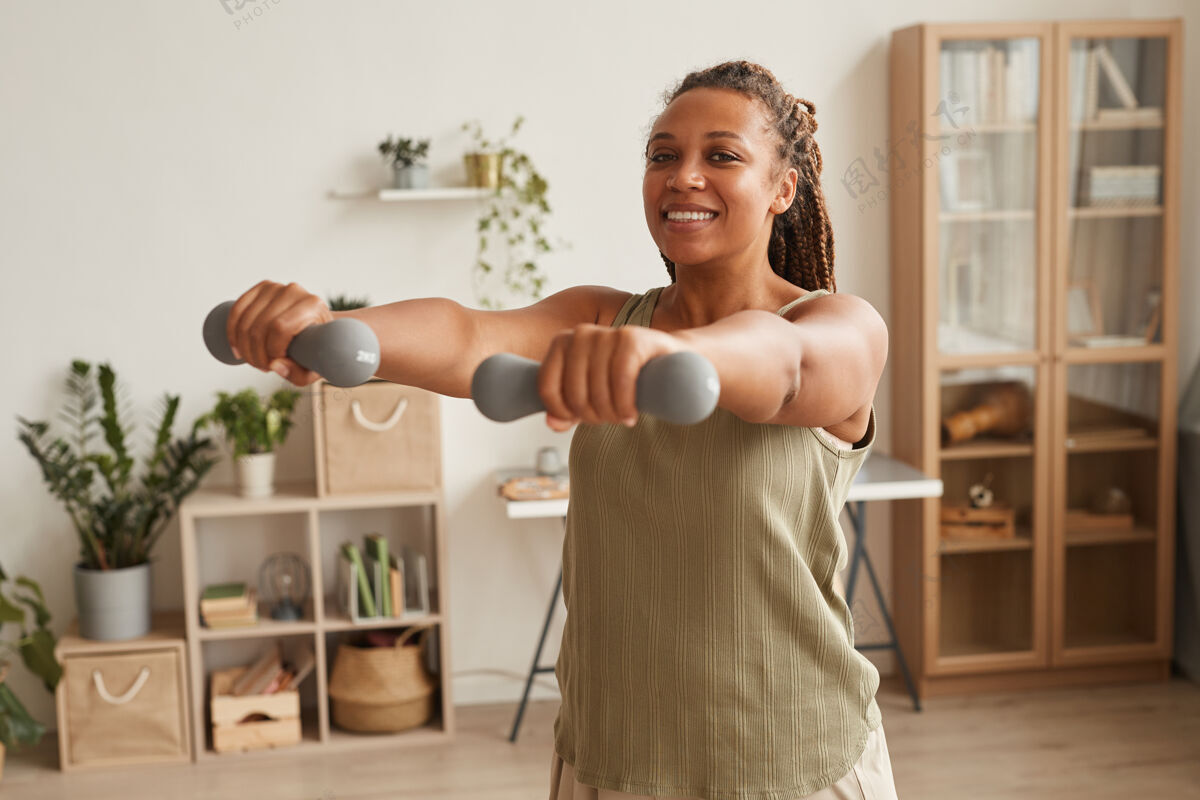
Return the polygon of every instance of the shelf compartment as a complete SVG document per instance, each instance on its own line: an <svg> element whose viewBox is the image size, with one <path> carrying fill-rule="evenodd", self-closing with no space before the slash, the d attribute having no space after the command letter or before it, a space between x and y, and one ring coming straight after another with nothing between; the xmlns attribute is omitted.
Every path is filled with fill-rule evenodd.
<svg viewBox="0 0 1200 800"><path fill-rule="evenodd" d="M965 453L959 458L1029 455L1033 449L1036 397L1036 368L1032 366L998 366L994 367L945 371L940 374L940 417L942 421L941 452L944 458L948 453ZM971 455L973 450L979 452L978 456Z"/></svg>
<svg viewBox="0 0 1200 800"><path fill-rule="evenodd" d="M1067 463L1065 508L1095 512L1126 513L1132 515L1134 529L1154 531L1158 526L1158 502L1159 454L1157 449L1150 450L1071 453ZM1111 496L1115 489L1127 498L1127 508Z"/></svg>
<svg viewBox="0 0 1200 800"><path fill-rule="evenodd" d="M1148 450L1154 448L1160 432L1158 418L1161 387L1161 365L1154 362L1119 363L1103 364L1074 364L1067 367L1067 390L1066 407L1067 435L1065 439L1067 449L1078 452L1117 450Z"/></svg>
<svg viewBox="0 0 1200 800"><path fill-rule="evenodd" d="M1156 541L1148 540L1070 548L1066 551L1064 595L1064 647L1070 649L1149 644L1154 641L1156 610Z"/></svg>
<svg viewBox="0 0 1200 800"><path fill-rule="evenodd" d="M1003 653L1022 653L1033 649L1032 580L1032 550L1026 548L1018 550L944 553L940 559L941 574L940 581L941 594L939 640L939 658Z"/></svg>

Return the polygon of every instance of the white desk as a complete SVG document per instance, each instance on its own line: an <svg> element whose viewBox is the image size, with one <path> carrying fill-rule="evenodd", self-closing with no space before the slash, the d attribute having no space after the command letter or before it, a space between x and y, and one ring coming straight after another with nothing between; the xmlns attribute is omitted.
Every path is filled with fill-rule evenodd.
<svg viewBox="0 0 1200 800"><path fill-rule="evenodd" d="M887 642L856 644L858 650L895 650L898 663L916 710L920 710L919 699L895 632L893 623L865 546L865 502L938 497L943 494L943 483L898 460L877 452L871 452L851 485L845 509L855 530L855 545L850 564L845 596L847 606L852 604L859 564L865 565L890 636ZM554 666L539 666L546 638L561 589L562 576L560 568L541 635L509 740L515 743L535 674L554 672ZM569 499L522 501L504 500L507 517L512 519L561 518L565 521ZM510 478L534 474L530 468L512 468L495 471L495 479L498 487Z"/></svg>

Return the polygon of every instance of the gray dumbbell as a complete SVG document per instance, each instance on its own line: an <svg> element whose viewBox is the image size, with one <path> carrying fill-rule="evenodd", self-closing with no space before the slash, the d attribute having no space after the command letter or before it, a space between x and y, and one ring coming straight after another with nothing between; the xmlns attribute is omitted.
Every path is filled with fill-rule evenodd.
<svg viewBox="0 0 1200 800"><path fill-rule="evenodd" d="M367 324L359 320L343 317L330 322L308 327L293 338L287 349L287 356L301 366L317 373L334 386L349 387L364 383L372 377L379 365L380 346L377 337ZM226 332L228 317L235 301L227 301L215 307L206 317L203 327L204 342L213 356L224 363L233 365L246 362L234 356Z"/></svg>
<svg viewBox="0 0 1200 800"><path fill-rule="evenodd" d="M638 410L676 424L694 424L707 418L715 409L720 393L719 379L712 363L697 353L686 351L656 357L645 364L638 376L636 388ZM493 421L506 422L545 410L538 391L539 362L509 353L500 353L483 360L472 376L471 395L480 411Z"/></svg>

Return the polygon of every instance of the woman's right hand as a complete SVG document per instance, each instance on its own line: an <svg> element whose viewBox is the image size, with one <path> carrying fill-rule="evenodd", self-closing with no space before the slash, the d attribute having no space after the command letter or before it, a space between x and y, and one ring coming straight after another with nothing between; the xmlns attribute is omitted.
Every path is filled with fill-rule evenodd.
<svg viewBox="0 0 1200 800"><path fill-rule="evenodd" d="M311 325L329 322L335 318L322 298L307 291L296 283L282 284L264 280L240 296L235 302L228 317L226 333L235 355L262 371L274 371L297 386L306 386L321 378L318 374L301 366L287 356L287 348L298 333Z"/></svg>

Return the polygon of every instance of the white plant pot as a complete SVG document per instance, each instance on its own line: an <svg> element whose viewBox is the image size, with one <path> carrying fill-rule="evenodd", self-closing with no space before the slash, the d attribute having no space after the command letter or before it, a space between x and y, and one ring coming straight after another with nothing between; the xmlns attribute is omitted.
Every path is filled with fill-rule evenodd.
<svg viewBox="0 0 1200 800"><path fill-rule="evenodd" d="M236 469L239 488L241 496L247 498L264 498L272 495L273 491L275 460L275 452L244 455L236 459Z"/></svg>

